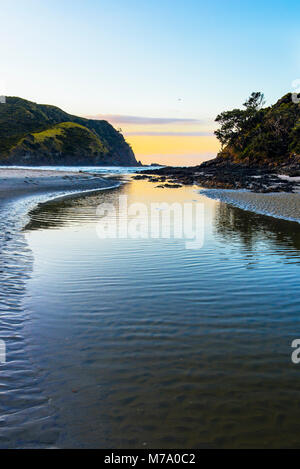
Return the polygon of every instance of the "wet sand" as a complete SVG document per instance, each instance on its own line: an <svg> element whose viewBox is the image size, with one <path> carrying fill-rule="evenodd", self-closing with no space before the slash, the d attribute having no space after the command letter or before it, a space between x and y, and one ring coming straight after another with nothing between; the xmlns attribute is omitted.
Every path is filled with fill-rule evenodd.
<svg viewBox="0 0 300 469"><path fill-rule="evenodd" d="M240 208L260 214L267 215L282 219L300 222L300 193L271 193L265 194L259 193L255 193L248 191L243 191L211 189L201 191L203 194L210 198L233 205Z"/></svg>
<svg viewBox="0 0 300 469"><path fill-rule="evenodd" d="M24 169L0 169L0 203L6 200L12 200L23 196L32 195L39 195L49 193L59 193L76 191L81 192L91 190L100 190L119 184L116 182L91 173L80 173L46 170Z"/></svg>

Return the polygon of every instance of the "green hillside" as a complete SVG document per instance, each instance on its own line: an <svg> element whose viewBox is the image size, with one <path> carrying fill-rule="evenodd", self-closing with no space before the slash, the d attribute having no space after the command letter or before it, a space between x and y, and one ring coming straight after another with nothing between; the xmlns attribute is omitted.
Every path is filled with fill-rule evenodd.
<svg viewBox="0 0 300 469"><path fill-rule="evenodd" d="M6 104L0 104L0 164L54 165L58 164L67 165L138 165L131 148L120 133L111 126L108 122L81 118L67 114L57 107L48 105L41 105L15 97L8 97Z"/></svg>
<svg viewBox="0 0 300 469"><path fill-rule="evenodd" d="M249 166L279 167L283 165L288 166L298 166L300 162L300 104L296 102L291 93L287 94L272 106L264 108L264 96L260 93L253 93L249 99L243 104L244 108L224 112L215 119L220 124L220 128L215 133L222 145L222 150L214 161L219 164L232 163Z"/></svg>

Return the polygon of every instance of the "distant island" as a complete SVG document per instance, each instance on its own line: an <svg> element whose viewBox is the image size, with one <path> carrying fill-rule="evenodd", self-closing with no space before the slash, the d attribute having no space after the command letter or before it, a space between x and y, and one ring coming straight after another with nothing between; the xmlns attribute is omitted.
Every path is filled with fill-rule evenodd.
<svg viewBox="0 0 300 469"><path fill-rule="evenodd" d="M82 118L68 114L57 107L49 105L42 105L16 97L6 97L6 104L0 104L0 165L15 165L36 166L47 165L80 166L139 166L132 149L121 133L105 120L95 120Z"/></svg>
<svg viewBox="0 0 300 469"><path fill-rule="evenodd" d="M287 94L272 106L264 108L264 94L255 91L244 104L242 109L236 109L224 112L217 116L216 121L221 127L214 133L222 144L221 150L216 158L194 167L180 168L167 167L156 170L150 170L137 177L150 177L154 174L160 176L159 182L167 181L177 184L196 184L211 188L232 189L248 189L254 192L293 192L298 182L287 178L283 180L280 175L290 176L291 178L300 176L300 107L298 95Z"/></svg>

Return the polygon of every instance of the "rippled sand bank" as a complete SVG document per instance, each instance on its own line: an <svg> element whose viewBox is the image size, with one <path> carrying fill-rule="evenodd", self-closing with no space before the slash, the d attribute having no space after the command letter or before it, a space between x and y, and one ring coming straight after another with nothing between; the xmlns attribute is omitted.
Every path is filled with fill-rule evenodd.
<svg viewBox="0 0 300 469"><path fill-rule="evenodd" d="M0 169L0 201L6 199L13 199L24 195L39 194L54 192L60 193L66 191L82 191L103 189L115 185L112 181L93 174L83 173L79 173L48 170L22 169Z"/></svg>
<svg viewBox="0 0 300 469"><path fill-rule="evenodd" d="M300 222L300 193L270 193L268 194L254 193L247 191L241 191L212 189L210 190L204 190L200 192L210 198L230 204L246 210L252 211L256 213L273 216L273 217Z"/></svg>

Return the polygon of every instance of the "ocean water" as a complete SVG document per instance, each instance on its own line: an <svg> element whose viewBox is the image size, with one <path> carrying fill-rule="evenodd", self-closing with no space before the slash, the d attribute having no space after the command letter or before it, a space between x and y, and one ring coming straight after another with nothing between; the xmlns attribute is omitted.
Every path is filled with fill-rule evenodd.
<svg viewBox="0 0 300 469"><path fill-rule="evenodd" d="M79 172L79 171L95 173L104 174L104 175L109 174L123 175L136 173L138 171L143 171L151 169L158 169L160 166L151 166L135 167L113 166L95 166L97 167L91 166L50 166L36 166L31 169L43 170L64 171ZM0 170L2 168L26 169L30 169L31 167L25 166L27 167L21 166L0 166Z"/></svg>
<svg viewBox="0 0 300 469"><path fill-rule="evenodd" d="M300 447L300 366L291 363L292 341L300 337L299 291L300 255L300 224L251 213L208 198L196 188L160 189L150 182L132 180L117 188L97 194L44 204L32 210L18 238L11 232L1 253L4 292L1 316L7 342L7 363L0 366L0 447L197 448ZM123 239L100 239L97 233L99 218L98 206L107 203L109 223L119 222L118 215L113 209L126 194L129 203L142 203L149 207L152 202L202 203L204 207L204 243L200 249L187 249L184 239L165 238Z"/></svg>

